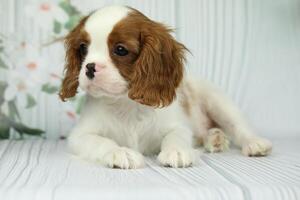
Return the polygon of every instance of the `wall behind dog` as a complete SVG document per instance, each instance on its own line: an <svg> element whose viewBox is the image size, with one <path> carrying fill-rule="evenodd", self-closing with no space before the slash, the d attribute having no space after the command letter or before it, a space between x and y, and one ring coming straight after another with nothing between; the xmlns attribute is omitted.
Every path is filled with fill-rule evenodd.
<svg viewBox="0 0 300 200"><path fill-rule="evenodd" d="M97 8L112 4L122 4L131 6L141 11L153 19L164 23L176 28L174 36L188 47L192 53L187 55L188 61L186 68L187 73L199 78L206 78L215 83L229 95L241 110L255 130L264 136L277 137L295 136L300 133L300 0L294 0L188 0L150 0L146 1L136 0L117 0L113 1L95 0L82 1L78 0L53 0L49 1L37 0L1 0L0 5L0 121L0 138L18 138L22 136L35 135L50 138L57 138L66 136L79 117L79 111L84 100L83 96L79 95L67 103L61 103L57 96L64 64L64 51L62 41L63 36L74 27L80 18Z"/></svg>

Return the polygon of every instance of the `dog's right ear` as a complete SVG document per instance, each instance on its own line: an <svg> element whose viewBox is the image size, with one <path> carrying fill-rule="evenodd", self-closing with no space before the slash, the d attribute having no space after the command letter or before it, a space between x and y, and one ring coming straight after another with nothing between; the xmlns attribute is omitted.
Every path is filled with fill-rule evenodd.
<svg viewBox="0 0 300 200"><path fill-rule="evenodd" d="M59 94L59 96L62 101L66 101L67 98L70 98L76 95L79 83L78 78L80 71L82 62L83 62L85 55L83 55L87 53L87 47L89 43L89 39L88 35L83 28L86 21L88 17L84 17L79 23L65 38L64 42L66 51L66 55L65 62L66 60L64 77Z"/></svg>

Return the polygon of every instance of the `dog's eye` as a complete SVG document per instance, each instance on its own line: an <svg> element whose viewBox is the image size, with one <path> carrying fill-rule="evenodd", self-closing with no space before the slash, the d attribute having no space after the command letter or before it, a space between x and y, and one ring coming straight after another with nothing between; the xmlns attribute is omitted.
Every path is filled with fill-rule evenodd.
<svg viewBox="0 0 300 200"><path fill-rule="evenodd" d="M79 51L81 56L82 57L86 56L87 52L87 44L85 43L81 43L79 47Z"/></svg>
<svg viewBox="0 0 300 200"><path fill-rule="evenodd" d="M114 54L118 55L119 56L125 56L129 53L127 49L123 46L119 44L118 46L117 44L114 50Z"/></svg>

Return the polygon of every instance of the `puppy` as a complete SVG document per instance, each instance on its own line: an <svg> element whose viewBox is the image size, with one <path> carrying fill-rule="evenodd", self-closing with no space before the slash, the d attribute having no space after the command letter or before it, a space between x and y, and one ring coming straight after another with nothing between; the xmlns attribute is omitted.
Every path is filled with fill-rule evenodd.
<svg viewBox="0 0 300 200"><path fill-rule="evenodd" d="M60 93L60 98L64 101L68 98L73 97L79 87L86 92L87 100L78 123L72 131L68 139L68 143L72 152L82 158L99 163L112 168L116 167L123 169L140 168L144 166L144 159L143 155L158 154L158 161L164 166L175 167L187 167L192 165L195 161L193 146L196 143L204 145L207 151L212 152L223 151L228 145L227 137L223 134L228 135L237 146L241 148L244 155L249 156L266 156L270 151L272 146L269 141L255 135L249 128L237 109L218 91L204 81L194 81L184 76L184 64L186 47L174 39L170 34L170 30L164 25L151 20L135 9L123 6L109 6L101 9L82 19L78 25L65 38L66 54L65 76Z"/></svg>

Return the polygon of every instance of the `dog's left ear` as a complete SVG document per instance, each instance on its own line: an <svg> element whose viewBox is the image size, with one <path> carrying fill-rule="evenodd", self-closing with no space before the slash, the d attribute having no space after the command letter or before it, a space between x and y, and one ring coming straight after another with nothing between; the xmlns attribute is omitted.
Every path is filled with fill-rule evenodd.
<svg viewBox="0 0 300 200"><path fill-rule="evenodd" d="M61 89L59 95L62 101L64 101L68 98L70 98L76 95L78 86L79 85L78 78L80 72L81 66L81 64L83 60L82 56L80 53L80 46L83 42L87 44L86 38L86 34L83 30L83 27L87 17L84 17L79 23L65 38L64 43L66 51L66 55L65 58L66 62L65 67L65 76L62 82Z"/></svg>
<svg viewBox="0 0 300 200"><path fill-rule="evenodd" d="M176 96L176 89L179 85L182 79L184 69L183 65L185 60L184 54L187 49L184 45L176 41L170 33L172 31L162 24L154 22L150 20L142 25L140 36L141 52L133 67L133 75L129 85L129 97L134 100L142 104L157 107L163 107L168 105L173 101Z"/></svg>

